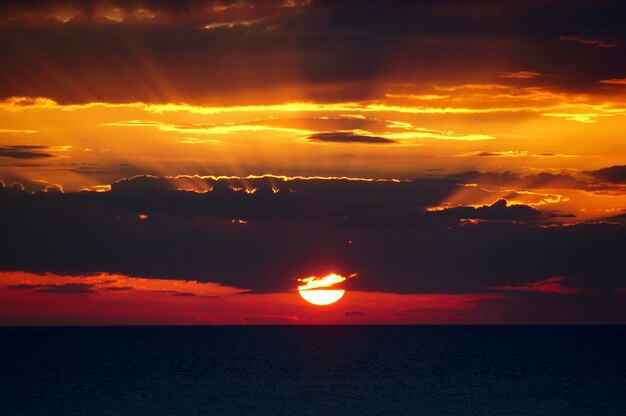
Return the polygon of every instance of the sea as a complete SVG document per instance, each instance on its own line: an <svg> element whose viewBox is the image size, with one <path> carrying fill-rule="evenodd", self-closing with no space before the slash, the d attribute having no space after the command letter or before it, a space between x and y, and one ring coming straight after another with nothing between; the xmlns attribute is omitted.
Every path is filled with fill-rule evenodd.
<svg viewBox="0 0 626 416"><path fill-rule="evenodd" d="M87 415L91 416L148 415L438 415L523 415L550 416L626 415L626 326L210 326L196 327L34 327L0 328L0 415Z"/></svg>

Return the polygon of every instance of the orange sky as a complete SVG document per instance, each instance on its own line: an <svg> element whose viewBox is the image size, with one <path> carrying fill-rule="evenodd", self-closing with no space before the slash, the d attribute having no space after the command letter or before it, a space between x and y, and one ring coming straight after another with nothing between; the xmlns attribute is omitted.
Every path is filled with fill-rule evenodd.
<svg viewBox="0 0 626 416"><path fill-rule="evenodd" d="M156 175L234 175L265 174L409 179L427 175L439 175L470 170L530 174L544 172L583 175L588 171L619 164L626 156L622 132L626 104L611 95L576 95L532 86L534 79L522 80L529 85L511 86L504 77L498 84L457 85L401 88L403 94L391 93L382 101L337 103L289 102L270 105L218 107L182 104L145 104L141 103L61 105L47 98L7 98L0 107L0 147L37 145L48 157L17 158L3 157L0 175L7 183L18 182L42 187L57 183L67 190L88 189L140 173ZM610 196L555 187L541 191L555 196L516 198L520 202L540 203L556 210L571 211L590 218L603 216L624 206L624 196L620 194ZM453 195L448 202L454 204L489 204L512 191L533 191L532 187L514 183L488 189L495 193L489 196ZM349 134L352 139L346 142L317 140L315 135L334 132ZM386 143L358 142L363 137L380 137L390 141Z"/></svg>

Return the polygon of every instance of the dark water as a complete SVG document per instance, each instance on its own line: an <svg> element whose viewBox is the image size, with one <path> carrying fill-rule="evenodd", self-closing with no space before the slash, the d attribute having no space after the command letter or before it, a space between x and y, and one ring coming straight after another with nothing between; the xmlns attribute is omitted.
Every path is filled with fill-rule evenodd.
<svg viewBox="0 0 626 416"><path fill-rule="evenodd" d="M0 328L0 415L569 415L626 415L626 327L489 327L419 326L269 327L135 327L97 328Z"/></svg>

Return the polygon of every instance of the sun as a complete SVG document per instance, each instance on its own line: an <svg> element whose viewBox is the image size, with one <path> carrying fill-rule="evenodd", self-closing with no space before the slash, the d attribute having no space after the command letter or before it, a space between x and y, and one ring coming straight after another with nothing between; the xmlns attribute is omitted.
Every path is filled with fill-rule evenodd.
<svg viewBox="0 0 626 416"><path fill-rule="evenodd" d="M320 306L330 305L338 301L345 295L345 289L329 289L333 286L346 280L346 278L344 277L334 273L327 276L321 277L316 277L314 276L298 280L304 284L298 287L298 292L303 299L312 304Z"/></svg>
<svg viewBox="0 0 626 416"><path fill-rule="evenodd" d="M299 290L299 294L303 299L312 304L320 306L324 306L332 304L336 302L342 298L345 294L345 290L333 290L319 289L317 290Z"/></svg>

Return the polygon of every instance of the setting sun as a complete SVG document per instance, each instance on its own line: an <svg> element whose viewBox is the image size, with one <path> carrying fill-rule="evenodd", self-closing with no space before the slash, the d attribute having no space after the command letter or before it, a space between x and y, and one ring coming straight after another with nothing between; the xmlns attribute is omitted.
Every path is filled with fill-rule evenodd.
<svg viewBox="0 0 626 416"><path fill-rule="evenodd" d="M334 303L341 299L345 295L345 290L327 290L323 289L321 290L299 290L299 293L303 299L310 303L315 305L322 306L329 305Z"/></svg>
<svg viewBox="0 0 626 416"><path fill-rule="evenodd" d="M334 273L323 277L316 277L314 276L298 280L304 284L298 287L298 291L301 297L308 302L315 305L322 306L333 304L342 298L345 293L345 289L327 289L346 280L346 278L340 275Z"/></svg>

